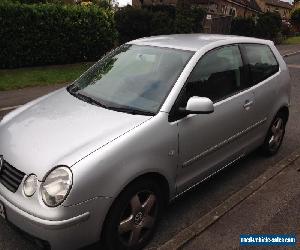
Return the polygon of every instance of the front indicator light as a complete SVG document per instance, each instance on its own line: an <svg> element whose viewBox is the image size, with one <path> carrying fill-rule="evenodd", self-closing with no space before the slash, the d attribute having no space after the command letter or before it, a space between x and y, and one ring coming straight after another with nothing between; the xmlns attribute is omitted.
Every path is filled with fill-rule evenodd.
<svg viewBox="0 0 300 250"><path fill-rule="evenodd" d="M28 197L29 197L33 196L37 189L37 176L33 174L30 175L26 178L24 182L23 187L24 194Z"/></svg>

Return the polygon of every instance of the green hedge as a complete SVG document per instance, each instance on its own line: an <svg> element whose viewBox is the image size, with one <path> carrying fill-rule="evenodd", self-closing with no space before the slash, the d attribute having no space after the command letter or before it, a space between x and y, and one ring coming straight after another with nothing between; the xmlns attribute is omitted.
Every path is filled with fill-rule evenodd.
<svg viewBox="0 0 300 250"><path fill-rule="evenodd" d="M254 19L250 17L246 18L241 17L237 17L233 19L231 25L231 34L252 37L250 36L255 36L255 23Z"/></svg>
<svg viewBox="0 0 300 250"><path fill-rule="evenodd" d="M231 24L231 34L262 38L272 40L275 42L279 42L281 36L283 31L282 26L282 22L281 18L279 14L275 12L265 12L267 13L260 14L256 20L250 17L247 18L239 17L234 18Z"/></svg>
<svg viewBox="0 0 300 250"><path fill-rule="evenodd" d="M265 12L267 13L260 14L257 21L256 26L256 37L272 40L275 42L277 42L279 38L280 35L281 37L282 24L282 20L280 14L276 12Z"/></svg>
<svg viewBox="0 0 300 250"><path fill-rule="evenodd" d="M129 6L120 9L115 14L116 27L119 34L119 42L122 43L135 39L152 35L157 35L177 33L197 33L203 30L202 24L205 13L204 9L198 8L185 7L185 8L161 5L151 6L140 9Z"/></svg>
<svg viewBox="0 0 300 250"><path fill-rule="evenodd" d="M176 33L198 33L203 31L203 25L202 27L203 20L206 15L206 12L201 8L191 8L183 6L178 8L177 9L175 21L175 29Z"/></svg>
<svg viewBox="0 0 300 250"><path fill-rule="evenodd" d="M113 47L117 45L137 38L154 35L177 33L193 33L202 31L202 23L205 13L202 9L183 6L179 7L167 6L163 5L147 7L140 9L129 7L122 8L114 13L110 10L93 6L86 7L74 5L52 4L20 4L25 1L27 2L44 1L42 0L0 0L0 51L0 68L11 68L57 64L62 64L96 60Z"/></svg>
<svg viewBox="0 0 300 250"><path fill-rule="evenodd" d="M299 8L297 9L296 9L292 12L291 17L291 22L295 29L299 32L300 30L300 8Z"/></svg>
<svg viewBox="0 0 300 250"><path fill-rule="evenodd" d="M125 6L127 7L122 8L115 13L116 28L119 34L119 43L124 43L134 39L142 37L149 36L151 33L150 27L151 27L152 12L145 9L134 8L130 6Z"/></svg>
<svg viewBox="0 0 300 250"><path fill-rule="evenodd" d="M31 5L7 3L1 2L0 7L0 68L12 68L28 66L55 64L63 64L84 61L93 61L97 59L114 46L117 36L115 28L113 15L110 11L101 9L96 7L85 7L70 5L35 4Z"/></svg>

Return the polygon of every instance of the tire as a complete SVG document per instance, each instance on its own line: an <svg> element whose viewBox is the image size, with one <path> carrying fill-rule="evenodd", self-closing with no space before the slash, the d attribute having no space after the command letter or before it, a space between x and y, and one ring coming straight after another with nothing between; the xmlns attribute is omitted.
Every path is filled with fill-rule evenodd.
<svg viewBox="0 0 300 250"><path fill-rule="evenodd" d="M151 239L154 233L160 216L163 210L164 204L164 198L160 186L155 182L149 179L140 179L130 184L125 189L114 202L106 218L103 229L102 240L107 250L135 250L142 249Z"/></svg>
<svg viewBox="0 0 300 250"><path fill-rule="evenodd" d="M272 156L276 154L278 151L282 143L284 137L286 124L286 117L283 112L279 112L275 117L273 120L269 129L267 135L263 144L261 147L261 151L264 155L268 156Z"/></svg>

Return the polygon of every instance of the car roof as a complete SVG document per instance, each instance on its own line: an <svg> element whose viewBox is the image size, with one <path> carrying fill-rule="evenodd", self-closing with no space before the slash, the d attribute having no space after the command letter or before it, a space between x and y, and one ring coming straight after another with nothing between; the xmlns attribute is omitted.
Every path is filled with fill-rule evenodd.
<svg viewBox="0 0 300 250"><path fill-rule="evenodd" d="M144 45L161 47L165 47L186 50L197 51L201 49L206 46L214 43L218 45L234 43L251 43L270 44L271 41L260 39L248 37L237 36L231 35L209 34L176 34L172 35L165 35L148 37L142 38L128 42L128 44Z"/></svg>

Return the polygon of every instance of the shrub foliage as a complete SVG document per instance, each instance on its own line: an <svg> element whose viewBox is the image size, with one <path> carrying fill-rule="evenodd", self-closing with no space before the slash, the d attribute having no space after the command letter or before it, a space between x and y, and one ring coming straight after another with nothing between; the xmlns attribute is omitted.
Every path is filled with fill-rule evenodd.
<svg viewBox="0 0 300 250"><path fill-rule="evenodd" d="M32 5L13 3L0 4L0 68L10 68L39 65L72 63L82 61L94 61L107 51L113 47L116 39L116 33L114 23L113 14L109 11L94 7L84 7L69 5L35 4Z"/></svg>
<svg viewBox="0 0 300 250"><path fill-rule="evenodd" d="M296 9L292 12L291 17L291 22L294 27L295 27L297 31L300 31L300 8Z"/></svg>
<svg viewBox="0 0 300 250"><path fill-rule="evenodd" d="M199 8L183 7L178 7L160 5L156 6L150 6L139 9L128 6L117 11L115 14L116 27L119 34L119 42L123 43L133 39L153 35L177 33L189 33L200 32L203 30L202 25L205 14L205 11Z"/></svg>
<svg viewBox="0 0 300 250"><path fill-rule="evenodd" d="M85 6L42 3L51 1L37 0L0 0L0 68L11 68L55 64L61 64L72 63L82 61L95 61L110 49L119 44L138 38L153 35L158 35L176 33L193 33L202 31L202 25L205 12L200 8L193 8L188 5L168 6L164 5L150 6L139 9L128 6L113 12L111 8L101 8L97 5Z"/></svg>
<svg viewBox="0 0 300 250"><path fill-rule="evenodd" d="M122 43L138 38L146 36L149 36L151 33L150 27L151 25L152 14L150 11L143 9L132 8L131 6L127 6L127 7L122 8L118 11L115 14L116 27L119 34L119 42Z"/></svg>
<svg viewBox="0 0 300 250"><path fill-rule="evenodd" d="M276 42L280 39L281 34L282 30L282 22L281 18L279 14L275 12L265 12L267 13L260 14L256 20L252 18L247 18L237 17L233 19L231 26L231 34L247 36L256 37L272 40Z"/></svg>
<svg viewBox="0 0 300 250"><path fill-rule="evenodd" d="M254 36L255 34L255 24L254 19L249 17L250 18L247 18L237 17L233 19L231 25L231 34L237 35L248 36Z"/></svg>
<svg viewBox="0 0 300 250"><path fill-rule="evenodd" d="M257 21L256 28L256 33L257 37L263 38L266 39L275 40L278 38L279 34L281 31L282 22L280 14L276 12L267 12L260 15Z"/></svg>

